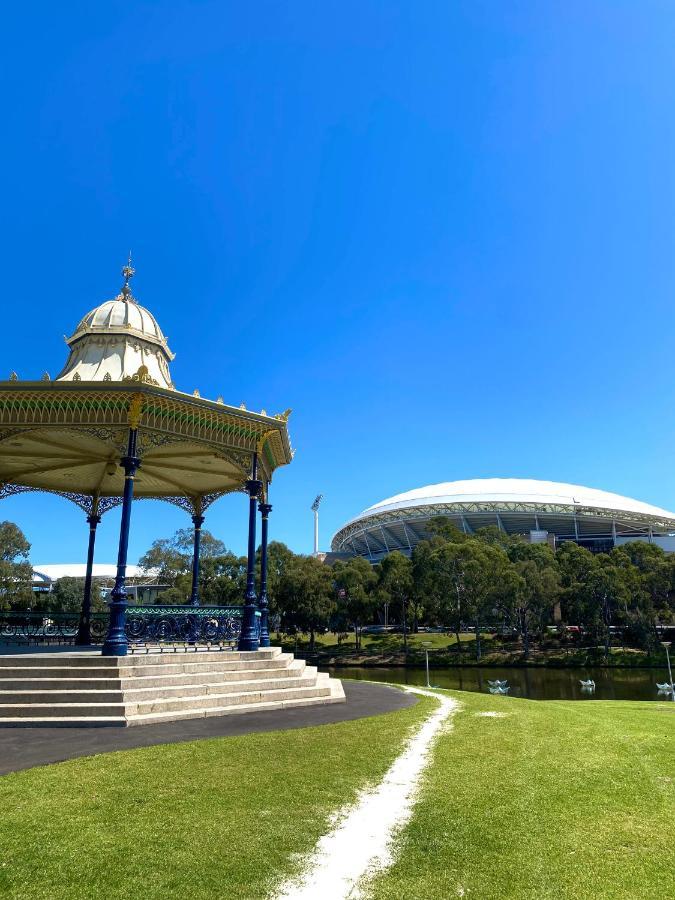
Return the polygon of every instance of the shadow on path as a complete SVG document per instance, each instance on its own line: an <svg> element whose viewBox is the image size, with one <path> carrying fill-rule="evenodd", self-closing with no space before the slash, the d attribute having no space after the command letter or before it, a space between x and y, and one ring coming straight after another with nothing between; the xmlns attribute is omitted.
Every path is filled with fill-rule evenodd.
<svg viewBox="0 0 675 900"><path fill-rule="evenodd" d="M413 705L419 700L416 696L382 684L343 681L346 703L268 711L186 720L157 725L143 725L125 728L114 727L52 728L0 728L0 775L37 766L105 752L208 738L306 727L352 720L402 709Z"/></svg>

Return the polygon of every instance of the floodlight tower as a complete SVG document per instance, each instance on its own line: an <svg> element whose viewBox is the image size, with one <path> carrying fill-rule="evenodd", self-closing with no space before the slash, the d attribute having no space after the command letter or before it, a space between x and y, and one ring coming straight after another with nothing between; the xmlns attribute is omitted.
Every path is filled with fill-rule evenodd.
<svg viewBox="0 0 675 900"><path fill-rule="evenodd" d="M311 507L314 514L314 556L319 555L319 507L324 495L319 494L316 497Z"/></svg>

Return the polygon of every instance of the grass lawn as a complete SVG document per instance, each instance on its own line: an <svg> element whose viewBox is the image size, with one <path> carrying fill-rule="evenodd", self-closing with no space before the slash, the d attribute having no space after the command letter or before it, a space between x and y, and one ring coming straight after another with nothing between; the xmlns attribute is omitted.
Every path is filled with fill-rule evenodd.
<svg viewBox="0 0 675 900"><path fill-rule="evenodd" d="M360 786L379 780L401 747L409 729L431 711L435 701L423 699L416 707L374 718L307 729L196 742L114 753L0 777L0 896L36 900L208 898L260 898L294 870L326 829L329 814L353 799ZM452 692L462 702L452 730L440 737L413 818L401 835L399 859L373 884L374 900L446 900L455 896L482 900L599 900L659 900L671 895L675 877L671 838L675 831L675 703L534 701ZM497 719L480 714L495 711L506 715Z"/></svg>
<svg viewBox="0 0 675 900"><path fill-rule="evenodd" d="M462 896L479 900L566 898L653 900L673 895L675 880L673 841L675 826L675 704L630 702L544 702L453 692L465 707L454 718L454 730L440 739L419 805L401 840L402 852L397 864L375 884L374 900L443 900ZM505 713L504 719L480 716L489 710Z"/></svg>
<svg viewBox="0 0 675 900"><path fill-rule="evenodd" d="M279 879L298 865L298 855L309 851L325 829L328 815L353 797L366 782L378 782L400 749L410 728L432 710L436 701L423 699L412 708L368 719L304 729L209 740L106 754L0 777L0 896L36 900L77 900L104 897L110 900L237 897L247 899L265 897L272 872Z"/></svg>
<svg viewBox="0 0 675 900"><path fill-rule="evenodd" d="M361 638L361 644L363 652L382 652L387 653L402 652L404 647L402 634L398 633L373 634L363 634ZM456 639L454 634L441 633L417 633L408 635L409 648L418 650L423 653L425 643L429 644L429 650L443 650L456 645ZM338 651L353 653L355 649L355 638L352 632L338 644L336 634L330 632L315 637L316 650L333 652ZM280 645L292 652L295 648L295 638L285 636ZM298 644L298 649L309 650L309 635L301 635ZM460 633L460 639L462 643L475 641L475 635L471 633ZM273 635L275 644L277 635Z"/></svg>

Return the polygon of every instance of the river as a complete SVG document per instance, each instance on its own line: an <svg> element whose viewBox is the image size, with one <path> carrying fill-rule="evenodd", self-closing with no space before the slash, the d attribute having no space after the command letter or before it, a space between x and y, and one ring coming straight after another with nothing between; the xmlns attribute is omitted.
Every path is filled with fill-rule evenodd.
<svg viewBox="0 0 675 900"><path fill-rule="evenodd" d="M670 695L658 692L656 682L668 682L667 672L656 669L587 668L580 669L473 667L430 669L430 682L432 686L456 690L489 693L488 681L507 680L509 687L509 696L551 700L621 700L665 701L673 699ZM335 677L425 686L426 682L425 668L381 667L337 667L328 669ZM580 679L595 681L595 690L591 691L581 688Z"/></svg>

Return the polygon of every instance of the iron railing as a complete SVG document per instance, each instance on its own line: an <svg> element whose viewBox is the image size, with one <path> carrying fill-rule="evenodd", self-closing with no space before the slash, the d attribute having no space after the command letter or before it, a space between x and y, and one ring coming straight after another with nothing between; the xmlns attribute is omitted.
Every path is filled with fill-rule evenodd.
<svg viewBox="0 0 675 900"><path fill-rule="evenodd" d="M127 612L126 633L130 644L172 644L181 643L222 645L232 643L237 640L241 631L243 606L178 606L162 605L136 606L130 605ZM79 624L79 613L0 612L0 644L74 644ZM107 634L109 615L105 612L91 614L91 644L102 644Z"/></svg>

